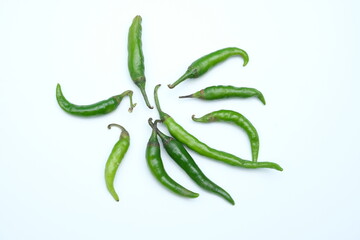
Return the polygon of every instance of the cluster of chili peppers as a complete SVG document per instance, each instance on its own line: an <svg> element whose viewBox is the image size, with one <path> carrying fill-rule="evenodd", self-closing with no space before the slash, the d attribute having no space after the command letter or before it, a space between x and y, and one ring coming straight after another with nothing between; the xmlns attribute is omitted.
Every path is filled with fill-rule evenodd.
<svg viewBox="0 0 360 240"><path fill-rule="evenodd" d="M251 146L252 160L245 160L229 153L212 148L188 132L168 114L161 110L158 95L159 83L154 90L154 100L160 119L154 121L150 117L148 122L152 130L146 149L146 159L150 170L156 179L169 190L183 197L195 198L200 195L185 188L170 177L167 173L162 162L159 137L167 153L187 174L197 185L206 190L222 197L234 206L235 202L228 192L213 182L204 174L186 149L185 146L201 155L235 166L246 168L269 168L281 171L283 170L278 164L271 162L258 162L259 144L259 137L256 129L248 119L240 113L230 110L221 110L212 112L198 118L193 115L192 119L197 122L207 123L212 122L227 122L235 124L244 130L248 136ZM145 90L146 80L141 36L142 34L141 17L136 15L129 29L128 38L128 68L132 80L139 88L147 106L152 109ZM59 83L56 88L56 96L59 106L69 114L85 117L107 114L115 110L126 95L130 100L130 113L136 105L132 100L133 91L127 90L120 94L90 105L75 105L68 101L63 94ZM168 87L173 88L188 78L198 78L219 63L233 56L241 56L244 60L243 67L248 63L249 57L245 51L234 47L230 47L213 52L194 61L180 78ZM113 125L121 129L120 137L112 149L105 166L105 182L108 190L115 200L120 201L114 187L114 179L118 168L130 145L130 136L127 130L121 125L113 123L108 125L109 130ZM194 93L180 98L197 98L205 100L211 100L227 98L243 98L256 97L265 105L265 98L261 92L253 88L249 88L219 85L221 86L211 86ZM171 136L167 136L156 127L159 122L165 125Z"/></svg>

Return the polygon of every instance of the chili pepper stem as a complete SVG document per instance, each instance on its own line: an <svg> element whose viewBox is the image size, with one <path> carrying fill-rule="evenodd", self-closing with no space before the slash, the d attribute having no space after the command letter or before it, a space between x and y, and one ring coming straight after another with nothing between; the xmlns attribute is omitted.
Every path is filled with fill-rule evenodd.
<svg viewBox="0 0 360 240"><path fill-rule="evenodd" d="M158 88L162 85L160 84L159 84L155 86L154 90L154 94L155 104L157 109L159 113L160 118L163 122L165 118L169 116L161 110L160 104L158 98Z"/></svg>
<svg viewBox="0 0 360 240"><path fill-rule="evenodd" d="M155 120L153 124L152 120L154 119L150 118L148 120L149 125L153 128L162 139L166 139L165 134L160 131L157 127L157 124L158 122L162 122L162 120Z"/></svg>
<svg viewBox="0 0 360 240"><path fill-rule="evenodd" d="M193 96L193 94L189 94L191 95L179 96L179 98L192 98Z"/></svg>
<svg viewBox="0 0 360 240"><path fill-rule="evenodd" d="M154 124L153 121L153 120L154 119L150 118L149 117L148 122L151 128L154 128L152 129L157 130L157 127L154 125L158 124L156 123L160 121L161 123L161 120L155 120Z"/></svg>
<svg viewBox="0 0 360 240"><path fill-rule="evenodd" d="M197 122L201 122L201 119L195 117L195 115L194 113L191 117L193 121Z"/></svg>
<svg viewBox="0 0 360 240"><path fill-rule="evenodd" d="M123 131L126 131L122 126L118 124L113 123L108 125L108 129L111 129L111 127L115 126L119 128Z"/></svg>
<svg viewBox="0 0 360 240"><path fill-rule="evenodd" d="M121 99L126 96L130 97L129 98L130 104L130 108L129 106L128 112L130 112L131 113L137 104L138 103L133 103L132 97L133 95L133 91L129 90L128 90L124 92L120 95L120 97Z"/></svg>
<svg viewBox="0 0 360 240"><path fill-rule="evenodd" d="M141 94L142 94L146 104L148 108L152 109L155 107L151 106L151 105L148 99L147 94L145 90L145 82L142 83L144 84L137 84L141 92Z"/></svg>
<svg viewBox="0 0 360 240"><path fill-rule="evenodd" d="M163 133L157 128L157 123L160 122L161 122L161 120L157 120L153 123L151 118L150 117L149 121L148 121L150 126L155 130L158 135L162 140L166 144L170 142L172 138L167 136Z"/></svg>
<svg viewBox="0 0 360 240"><path fill-rule="evenodd" d="M173 88L185 80L192 77L193 76L193 72L191 71L186 71L178 80L171 84L168 84L168 86L171 90Z"/></svg>
<svg viewBox="0 0 360 240"><path fill-rule="evenodd" d="M128 133L126 129L120 125L118 124L113 123L108 125L108 129L112 129L110 128L114 126L120 128L122 132L121 131L120 137L123 135L128 135Z"/></svg>
<svg viewBox="0 0 360 240"><path fill-rule="evenodd" d="M153 120L154 119L150 118L148 120L149 125L153 128L154 128L154 124L157 124L159 122L164 122L162 120L158 119L154 121L154 122L153 124Z"/></svg>
<svg viewBox="0 0 360 240"><path fill-rule="evenodd" d="M196 118L195 115L192 115L192 120L196 122L211 122L216 121L216 118L212 117L214 118L212 118L207 119L207 121L205 121L201 118Z"/></svg>
<svg viewBox="0 0 360 240"><path fill-rule="evenodd" d="M154 91L154 95L155 103L156 107L159 112L162 112L158 98L158 92L157 94L159 87L162 85L160 84L159 84L155 86Z"/></svg>

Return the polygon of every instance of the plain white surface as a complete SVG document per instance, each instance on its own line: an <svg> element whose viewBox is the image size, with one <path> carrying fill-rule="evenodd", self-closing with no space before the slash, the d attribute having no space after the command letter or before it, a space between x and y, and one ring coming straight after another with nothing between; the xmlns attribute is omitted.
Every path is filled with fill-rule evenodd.
<svg viewBox="0 0 360 240"><path fill-rule="evenodd" d="M288 1L282 0L224 1L112 1L20 1L0 0L0 101L1 113L0 136L0 240L59 239L318 239L360 239L359 179L360 155L358 150L360 129L359 98L359 3L355 1ZM127 69L127 32L133 18L137 13L143 17L143 46L145 58L148 96L153 104L153 87L160 82L163 86L158 90L162 107L190 132L209 145L250 159L250 147L245 134L237 127L219 123L203 124L192 122L191 114L200 115L223 108L238 111L250 119L258 130L261 142L259 161L275 161L285 168L283 172L265 169L249 170L229 166L200 156L190 152L208 177L228 191L237 203L233 207L222 199L199 188L174 164L163 150L162 155L167 171L180 183L201 195L198 199L190 200L179 197L167 191L152 177L145 162L144 153L151 130L146 122L149 117L158 118L157 111L146 108L140 93L130 79ZM58 82L62 84L64 94L71 101L78 104L92 103L128 89L135 91L134 100L138 105L131 114L127 112L128 98L124 100L116 111L106 116L88 119L70 116L60 109L55 98L55 87ZM212 51L228 46L237 46L247 51L250 57L249 65L243 68L241 58L232 58L213 69L201 78L188 80L171 91L166 85L176 80L193 60ZM114 202L104 185L103 174L105 162L120 133L117 129L107 130L106 125L113 122L123 124L131 134L131 146L119 169L115 183L121 202ZM178 100L177 96L191 93L205 87L218 84L253 87L263 92L267 101L266 107L255 99L240 100L236 99L207 102L194 99Z"/></svg>

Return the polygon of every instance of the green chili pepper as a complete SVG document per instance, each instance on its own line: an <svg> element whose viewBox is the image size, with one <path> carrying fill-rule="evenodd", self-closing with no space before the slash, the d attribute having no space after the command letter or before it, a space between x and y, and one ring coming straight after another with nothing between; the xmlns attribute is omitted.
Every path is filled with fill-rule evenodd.
<svg viewBox="0 0 360 240"><path fill-rule="evenodd" d="M150 105L145 89L145 85L146 79L144 71L145 71L143 51L142 50L142 42L141 38L142 32L142 28L141 24L142 20L141 16L136 16L133 21L129 29L128 38L128 67L130 75L133 81L139 88L147 105L150 109L154 108Z"/></svg>
<svg viewBox="0 0 360 240"><path fill-rule="evenodd" d="M275 169L280 171L284 170L277 164L272 162L254 162L242 159L231 154L221 151L212 148L207 145L199 140L189 133L182 127L171 117L166 113L161 110L157 94L157 91L160 86L160 84L155 87L154 94L156 106L160 117L163 122L166 126L172 136L182 143L201 155L217 160L224 162L231 165L238 166L246 168L270 168Z"/></svg>
<svg viewBox="0 0 360 240"><path fill-rule="evenodd" d="M149 119L149 123L161 138L163 145L165 149L170 156L187 174L191 179L195 181L198 185L204 189L214 193L222 197L229 202L234 205L234 201L230 195L223 189L217 185L207 178L181 143L175 139L171 137L167 136L158 129L155 121L155 124L152 123L151 119Z"/></svg>
<svg viewBox="0 0 360 240"><path fill-rule="evenodd" d="M121 126L117 124L109 124L108 126L109 130L113 126L119 127L122 131L119 139L114 146L106 163L105 170L105 180L107 188L110 193L116 201L119 201L119 198L115 190L113 185L115 176L118 168L128 149L130 144L130 138L129 134L124 127Z"/></svg>
<svg viewBox="0 0 360 240"><path fill-rule="evenodd" d="M237 87L231 86L227 86L217 85L219 86L214 86L208 87L192 94L184 96L180 96L179 98L197 98L207 100L211 100L237 97L242 98L257 97L264 105L266 104L265 99L262 93L256 89L254 88Z"/></svg>
<svg viewBox="0 0 360 240"><path fill-rule="evenodd" d="M89 116L103 115L111 112L115 110L125 96L129 96L130 101L130 105L129 112L131 112L137 103L133 104L132 99L133 92L130 90L128 90L119 95L113 96L106 100L101 101L90 105L76 105L69 102L64 96L62 92L60 84L57 84L56 92L56 96L58 104L63 110L73 115L82 116L86 117Z"/></svg>
<svg viewBox="0 0 360 240"><path fill-rule="evenodd" d="M200 195L197 193L195 193L185 188L176 182L169 176L165 170L161 157L160 151L160 147L157 136L156 130L154 127L148 142L146 150L146 157L148 165L152 173L159 182L168 189L175 193L185 197L194 198L198 197ZM150 123L151 119L149 119L149 125Z"/></svg>
<svg viewBox="0 0 360 240"><path fill-rule="evenodd" d="M222 49L219 50L211 53L200 58L195 61L190 65L185 73L176 81L172 84L167 85L169 88L173 88L179 84L180 83L189 78L197 78L204 74L205 73L210 69L219 63L224 61L229 58L237 55L241 56L244 60L243 66L246 66L249 60L248 54L243 50L235 47L231 47Z"/></svg>
<svg viewBox="0 0 360 240"><path fill-rule="evenodd" d="M245 117L241 114L237 112L229 110L218 110L220 111L215 111L207 114L199 118L196 118L193 114L192 118L194 121L199 122L205 123L222 121L227 122L231 122L244 129L248 136L250 141L252 153L252 160L257 163L259 148L259 137L257 131L250 121Z"/></svg>

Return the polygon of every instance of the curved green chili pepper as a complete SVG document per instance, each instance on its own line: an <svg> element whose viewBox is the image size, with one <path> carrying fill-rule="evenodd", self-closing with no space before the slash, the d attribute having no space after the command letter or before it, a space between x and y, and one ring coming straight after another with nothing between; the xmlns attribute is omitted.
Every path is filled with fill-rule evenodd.
<svg viewBox="0 0 360 240"><path fill-rule="evenodd" d="M220 111L215 111L207 114L199 118L196 118L195 115L192 115L192 119L197 122L207 123L212 122L224 121L225 122L231 122L235 124L244 129L247 134L250 141L252 153L252 160L257 163L259 148L259 137L256 129L248 119L241 114L237 112L229 110L218 110Z"/></svg>
<svg viewBox="0 0 360 240"><path fill-rule="evenodd" d="M280 171L284 170L277 164L272 162L254 162L242 159L231 154L221 151L212 148L207 145L199 140L189 133L175 121L172 117L165 113L161 110L157 94L157 91L160 86L160 84L156 86L154 91L155 103L161 119L166 126L172 136L182 143L184 144L194 151L204 156L227 163L231 165L238 166L246 168L270 168L275 169Z"/></svg>
<svg viewBox="0 0 360 240"><path fill-rule="evenodd" d="M217 85L219 86L214 86L208 87L192 94L184 96L179 96L179 98L197 98L207 100L211 100L237 97L242 98L257 97L264 105L266 104L265 99L262 93L256 89L254 88L239 87L229 86Z"/></svg>
<svg viewBox="0 0 360 240"><path fill-rule="evenodd" d="M141 24L142 20L141 16L136 16L133 21L129 29L128 38L128 67L130 75L133 81L139 88L147 105L150 109L154 108L150 105L145 89L145 85L146 79L144 71L145 71L143 51L142 50L142 42L141 38L142 32L142 28Z"/></svg>
<svg viewBox="0 0 360 240"><path fill-rule="evenodd" d="M187 174L191 179L195 181L198 185L204 189L214 193L222 197L229 202L234 205L234 201L230 195L223 189L207 178L181 143L175 139L164 134L156 127L156 121L154 125L149 118L149 123L161 138L163 145L165 149L170 156Z"/></svg>
<svg viewBox="0 0 360 240"><path fill-rule="evenodd" d="M176 182L169 176L165 170L161 157L160 150L160 145L158 141L157 136L156 130L154 127L148 142L146 150L146 159L149 167L152 173L159 182L164 186L173 192L185 197L194 198L198 197L200 195L197 193L195 193L185 188ZM149 119L149 125L150 123L151 119Z"/></svg>
<svg viewBox="0 0 360 240"><path fill-rule="evenodd" d="M56 93L56 98L59 105L63 110L73 115L81 116L85 117L90 116L103 115L111 112L115 110L125 96L129 96L130 101L130 105L129 112L131 112L137 103L133 104L132 99L133 92L130 90L128 90L119 95L113 96L106 100L101 101L90 105L76 105L69 102L64 96L62 92L60 84L57 84Z"/></svg>
<svg viewBox="0 0 360 240"><path fill-rule="evenodd" d="M243 50L235 47L231 47L222 49L219 50L211 53L200 58L195 61L190 65L185 73L176 81L172 84L167 85L169 88L173 88L179 84L180 83L189 78L197 78L204 74L205 73L210 69L219 63L224 61L229 58L237 55L241 56L244 60L243 66L246 66L249 60L248 54Z"/></svg>
<svg viewBox="0 0 360 240"><path fill-rule="evenodd" d="M122 131L120 137L120 138L114 146L106 163L105 170L105 180L107 188L110 193L116 201L119 201L119 198L115 190L113 185L115 176L118 168L129 147L130 143L130 138L129 134L126 130L126 129L121 126L117 124L109 124L108 126L109 130L113 126L119 127Z"/></svg>

